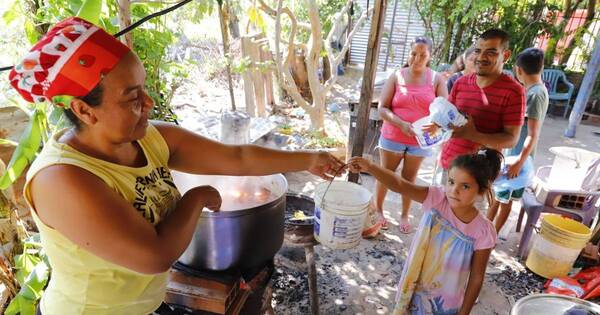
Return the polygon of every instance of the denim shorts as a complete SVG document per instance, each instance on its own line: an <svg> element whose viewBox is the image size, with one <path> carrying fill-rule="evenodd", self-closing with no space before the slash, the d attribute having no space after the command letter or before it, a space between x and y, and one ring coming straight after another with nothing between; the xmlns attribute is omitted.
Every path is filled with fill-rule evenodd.
<svg viewBox="0 0 600 315"><path fill-rule="evenodd" d="M515 190L495 191L495 199L500 202L503 203L507 203L512 200L515 201L519 201L523 196L525 189L526 188L522 188Z"/></svg>
<svg viewBox="0 0 600 315"><path fill-rule="evenodd" d="M424 157L428 157L432 156L432 149L424 149L418 146L408 145L390 140L380 136L379 141L378 147L381 149L392 152L402 154L407 154L413 156Z"/></svg>

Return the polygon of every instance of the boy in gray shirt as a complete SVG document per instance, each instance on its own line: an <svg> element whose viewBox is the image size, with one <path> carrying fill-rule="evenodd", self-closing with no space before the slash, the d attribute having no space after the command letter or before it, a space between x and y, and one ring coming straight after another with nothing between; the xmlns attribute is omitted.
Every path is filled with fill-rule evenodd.
<svg viewBox="0 0 600 315"><path fill-rule="evenodd" d="M526 104L525 123L522 127L518 141L514 148L510 149L506 152L506 156L517 156L517 161L508 166L507 177L512 178L517 177L521 169L529 156L533 157L535 153L542 125L545 118L549 100L547 90L543 82L541 77L543 70L544 52L537 48L527 48L517 56L514 71L518 80L526 87ZM525 187L517 190L495 192L496 201L493 203L488 212L488 219L495 223L496 231L499 232L506 221L510 213L513 200L520 200L524 192ZM501 211L496 218L499 207Z"/></svg>

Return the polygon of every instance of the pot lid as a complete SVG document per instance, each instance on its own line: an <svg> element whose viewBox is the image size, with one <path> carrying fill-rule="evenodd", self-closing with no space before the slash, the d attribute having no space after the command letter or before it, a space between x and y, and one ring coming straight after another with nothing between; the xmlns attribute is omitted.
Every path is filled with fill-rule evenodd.
<svg viewBox="0 0 600 315"><path fill-rule="evenodd" d="M523 298L517 301L513 307L510 314L513 315L528 315L533 314L556 315L600 315L600 306L591 302L568 296L549 294L535 294Z"/></svg>

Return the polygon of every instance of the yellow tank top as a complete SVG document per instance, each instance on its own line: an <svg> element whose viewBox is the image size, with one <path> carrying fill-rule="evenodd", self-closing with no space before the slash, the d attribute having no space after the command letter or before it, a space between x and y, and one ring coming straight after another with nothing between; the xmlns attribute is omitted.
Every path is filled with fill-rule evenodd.
<svg viewBox="0 0 600 315"><path fill-rule="evenodd" d="M146 315L157 309L165 297L166 281L166 273L155 275L142 274L117 265L103 259L76 245L60 233L42 222L33 210L32 212L34 220L40 231L41 241L51 266L51 276L47 290L43 294L40 306L43 315L98 314L109 315ZM38 171L51 165L60 164L68 164L80 167L96 175L135 207L150 223L157 225L174 207L181 196L174 184L168 167L169 149L164 139L154 126L149 125L145 137L138 142L143 150L147 161L147 166L137 168L124 166L97 159L79 152L68 145L57 141L65 131L60 132L49 140L28 171L24 194L27 201L32 205L29 187L30 181Z"/></svg>

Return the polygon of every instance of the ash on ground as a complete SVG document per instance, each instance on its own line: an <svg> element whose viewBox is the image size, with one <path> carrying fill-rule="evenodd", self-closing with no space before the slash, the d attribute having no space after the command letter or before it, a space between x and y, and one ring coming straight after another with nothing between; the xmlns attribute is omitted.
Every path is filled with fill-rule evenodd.
<svg viewBox="0 0 600 315"><path fill-rule="evenodd" d="M494 283L498 285L504 294L511 297L516 301L524 297L529 295L543 292L544 283L547 282L545 278L541 277L526 269L522 270L514 270L508 266L507 268L500 272L500 273L488 275Z"/></svg>
<svg viewBox="0 0 600 315"><path fill-rule="evenodd" d="M316 256L317 281L320 310L322 314L389 314L393 309L396 291L396 285L399 279L404 261L401 257L405 257L404 246L380 236L374 241L362 241L357 248L342 250L332 250L319 245L315 247ZM310 314L310 307L307 268L303 248L284 246L275 258L276 271L273 277L273 295L272 304L277 314Z"/></svg>

